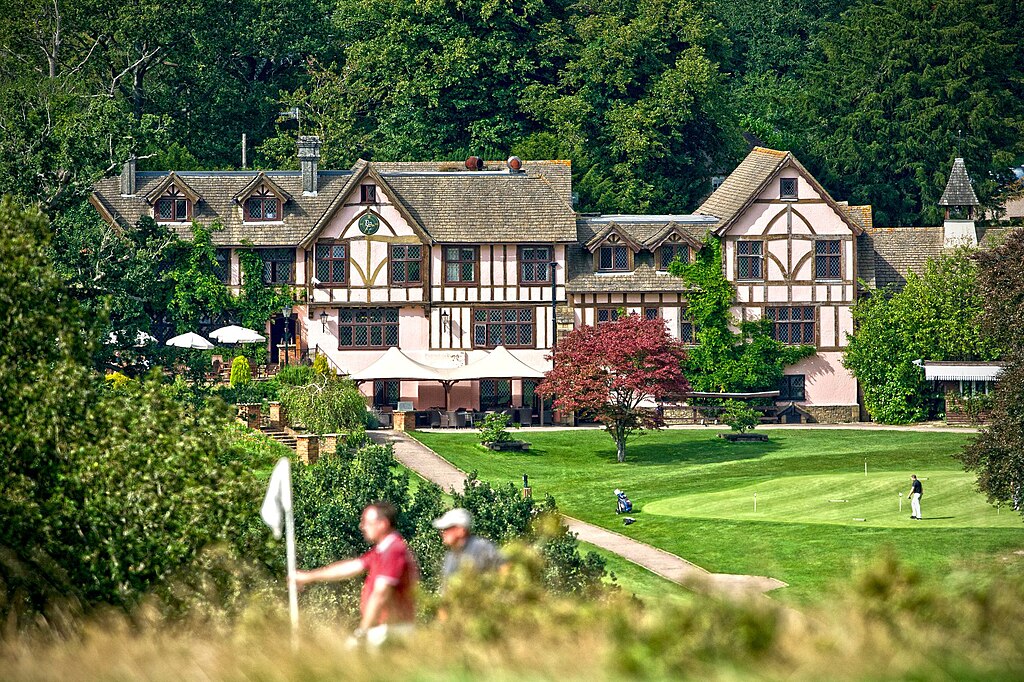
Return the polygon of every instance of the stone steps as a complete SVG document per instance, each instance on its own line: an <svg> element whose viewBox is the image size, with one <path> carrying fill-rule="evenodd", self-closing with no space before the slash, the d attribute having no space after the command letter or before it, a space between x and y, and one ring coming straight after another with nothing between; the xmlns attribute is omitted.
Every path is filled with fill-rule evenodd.
<svg viewBox="0 0 1024 682"><path fill-rule="evenodd" d="M267 426L261 426L259 430L266 435L285 446L294 451L296 450L297 441L295 437L279 428Z"/></svg>

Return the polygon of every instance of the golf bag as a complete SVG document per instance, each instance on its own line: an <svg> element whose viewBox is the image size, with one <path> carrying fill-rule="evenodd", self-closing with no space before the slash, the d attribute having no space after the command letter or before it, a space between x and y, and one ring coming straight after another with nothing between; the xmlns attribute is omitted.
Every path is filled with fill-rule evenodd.
<svg viewBox="0 0 1024 682"><path fill-rule="evenodd" d="M631 502L622 490L616 490L615 492L617 499L617 509L616 513L618 514L632 512L633 506Z"/></svg>

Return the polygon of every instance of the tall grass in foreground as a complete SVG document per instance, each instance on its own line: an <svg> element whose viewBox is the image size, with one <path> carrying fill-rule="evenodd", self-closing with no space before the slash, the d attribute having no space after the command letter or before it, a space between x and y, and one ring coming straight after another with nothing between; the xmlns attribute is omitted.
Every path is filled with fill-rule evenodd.
<svg viewBox="0 0 1024 682"><path fill-rule="evenodd" d="M281 595L255 599L227 625L206 612L170 621L150 605L130 614L92 618L75 637L58 639L40 634L9 637L0 650L0 677L11 680L99 679L138 680L246 680L630 679L936 679L1017 680L1024 676L1024 557L1008 557L1004 565L960 570L940 580L925 580L889 555L882 555L838 594L828 595L812 610L798 612L762 597L737 603L701 595L685 602L643 603L618 595L587 601L554 597L540 586L541 561L528 550L515 550L510 570L502 574L454 583L448 594L427 604L423 623L414 639L374 654L345 648L349 624L320 614L307 618L297 652L291 650Z"/></svg>

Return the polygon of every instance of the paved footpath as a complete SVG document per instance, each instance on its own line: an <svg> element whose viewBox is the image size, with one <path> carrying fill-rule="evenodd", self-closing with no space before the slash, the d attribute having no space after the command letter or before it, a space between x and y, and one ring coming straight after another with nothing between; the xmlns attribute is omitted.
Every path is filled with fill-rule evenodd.
<svg viewBox="0 0 1024 682"><path fill-rule="evenodd" d="M623 535L571 517L563 516L564 522L579 539L616 554L661 576L695 591L706 591L733 597L759 595L787 584L771 577L743 575L714 574L682 558ZM463 491L466 474L426 446L402 432L394 431L373 431L368 433L375 442L393 444L395 456L403 465L446 490Z"/></svg>

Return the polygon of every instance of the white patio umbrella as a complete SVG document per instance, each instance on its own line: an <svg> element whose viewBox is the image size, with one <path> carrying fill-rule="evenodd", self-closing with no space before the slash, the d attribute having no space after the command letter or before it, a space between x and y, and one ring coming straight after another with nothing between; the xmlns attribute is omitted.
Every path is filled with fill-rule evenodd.
<svg viewBox="0 0 1024 682"><path fill-rule="evenodd" d="M210 336L219 343L232 345L237 344L257 343L267 340L264 336L253 330L235 325L231 325L223 327L211 332Z"/></svg>
<svg viewBox="0 0 1024 682"><path fill-rule="evenodd" d="M197 334L189 332L172 338L166 341L166 345L181 348L207 350L214 348L213 344L203 337Z"/></svg>
<svg viewBox="0 0 1024 682"><path fill-rule="evenodd" d="M448 377L452 369L432 367L419 362L407 356L398 347L391 347L377 360L366 368L351 375L351 379L357 383L375 380L431 380L440 382L445 390L445 404L447 409L450 387L455 382Z"/></svg>
<svg viewBox="0 0 1024 682"><path fill-rule="evenodd" d="M137 332L133 346L139 348L158 340L153 336L141 330ZM118 345L121 343L120 338L123 334L116 332L111 332L105 342L108 345Z"/></svg>

